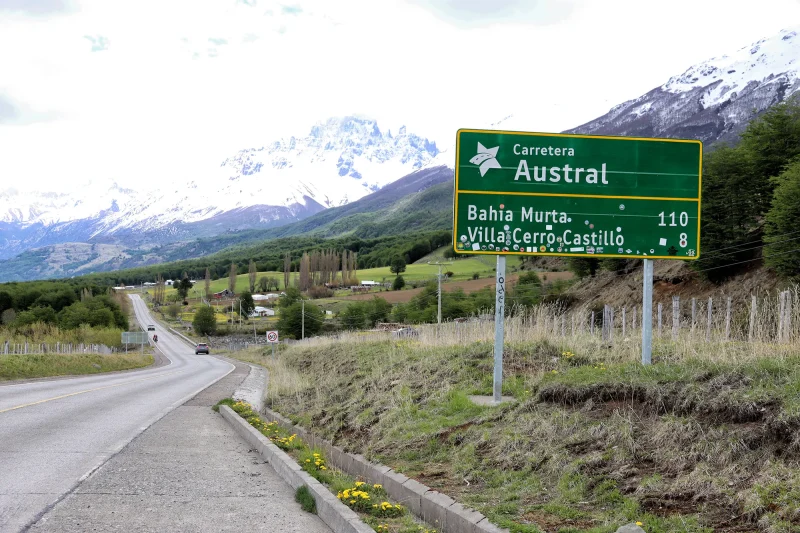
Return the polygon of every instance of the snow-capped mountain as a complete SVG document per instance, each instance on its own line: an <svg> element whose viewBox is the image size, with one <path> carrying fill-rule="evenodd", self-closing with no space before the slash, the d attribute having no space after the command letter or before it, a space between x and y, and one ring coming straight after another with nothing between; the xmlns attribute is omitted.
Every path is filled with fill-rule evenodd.
<svg viewBox="0 0 800 533"><path fill-rule="evenodd" d="M615 106L605 115L568 131L568 133L601 134L659 137L692 138L709 143L719 140L732 140L741 132L749 121L769 107L800 90L800 27L784 30L769 39L762 39L729 55L710 59L692 67L642 96Z"/></svg>
<svg viewBox="0 0 800 533"><path fill-rule="evenodd" d="M69 193L24 193L11 189L0 191L0 203L6 209L0 212L0 259L12 257L30 248L63 242L112 242L138 246L211 235L233 230L270 227L301 219L327 208L352 202L426 165L440 153L434 143L408 132L404 126L395 133L382 131L374 120L352 116L317 123L305 137L292 137L238 152L188 183L177 183L155 190L135 190L89 182Z"/></svg>

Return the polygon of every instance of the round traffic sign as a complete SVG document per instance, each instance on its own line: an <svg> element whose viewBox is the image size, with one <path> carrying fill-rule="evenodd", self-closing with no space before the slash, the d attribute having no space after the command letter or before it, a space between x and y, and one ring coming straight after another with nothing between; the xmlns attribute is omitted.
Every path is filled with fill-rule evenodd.
<svg viewBox="0 0 800 533"><path fill-rule="evenodd" d="M268 331L267 334L267 338L268 342L277 342L278 340L278 332L276 331Z"/></svg>

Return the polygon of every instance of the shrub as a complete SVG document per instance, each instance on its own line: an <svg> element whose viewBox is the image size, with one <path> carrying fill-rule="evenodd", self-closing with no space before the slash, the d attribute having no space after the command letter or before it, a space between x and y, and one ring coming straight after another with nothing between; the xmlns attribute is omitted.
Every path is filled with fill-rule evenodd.
<svg viewBox="0 0 800 533"><path fill-rule="evenodd" d="M480 278L480 274L477 272L476 272L472 274L472 279L474 280L478 280Z"/></svg>
<svg viewBox="0 0 800 533"><path fill-rule="evenodd" d="M398 275L394 280L392 284L392 289L395 290L399 290L403 289L406 284L404 279L402 276Z"/></svg>
<svg viewBox="0 0 800 533"><path fill-rule="evenodd" d="M207 306L203 306L196 311L193 321L193 326L196 333L200 335L213 335L216 331L216 316L213 307Z"/></svg>

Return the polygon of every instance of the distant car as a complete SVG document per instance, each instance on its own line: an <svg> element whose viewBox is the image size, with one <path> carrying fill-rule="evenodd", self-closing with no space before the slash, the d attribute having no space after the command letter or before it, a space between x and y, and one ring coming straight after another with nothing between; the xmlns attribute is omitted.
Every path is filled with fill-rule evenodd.
<svg viewBox="0 0 800 533"><path fill-rule="evenodd" d="M197 354L201 354L201 353L205 354L209 354L209 348L207 344L205 343L198 343L196 347L195 353Z"/></svg>
<svg viewBox="0 0 800 533"><path fill-rule="evenodd" d="M150 324L150 325L147 326L147 331L155 331L155 325Z"/></svg>

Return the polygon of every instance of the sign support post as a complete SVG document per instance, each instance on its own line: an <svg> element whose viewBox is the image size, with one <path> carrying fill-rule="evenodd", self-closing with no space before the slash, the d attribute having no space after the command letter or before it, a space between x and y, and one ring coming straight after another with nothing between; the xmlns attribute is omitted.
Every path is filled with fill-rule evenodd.
<svg viewBox="0 0 800 533"><path fill-rule="evenodd" d="M506 285L505 273L506 267L506 256L497 254L496 275L495 329L494 356L493 393L493 401L497 404L501 402L502 396L503 360L504 326L505 291Z"/></svg>
<svg viewBox="0 0 800 533"><path fill-rule="evenodd" d="M642 332L642 364L647 365L651 364L652 337L652 317L653 295L653 260L649 259L644 259L643 270L643 301Z"/></svg>

